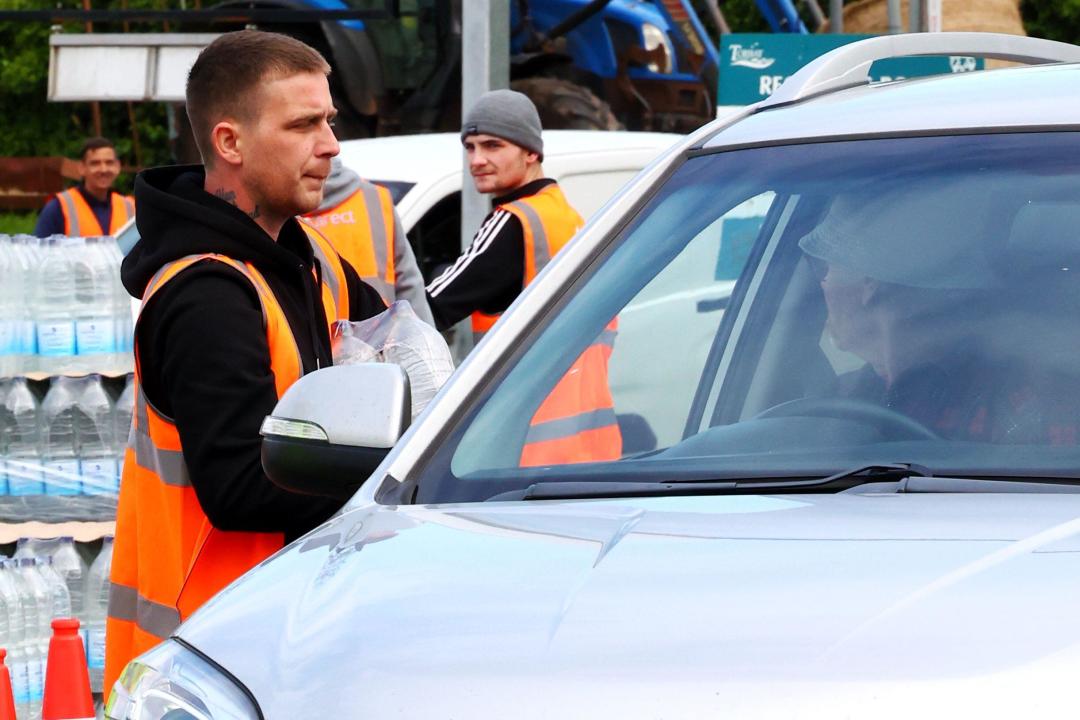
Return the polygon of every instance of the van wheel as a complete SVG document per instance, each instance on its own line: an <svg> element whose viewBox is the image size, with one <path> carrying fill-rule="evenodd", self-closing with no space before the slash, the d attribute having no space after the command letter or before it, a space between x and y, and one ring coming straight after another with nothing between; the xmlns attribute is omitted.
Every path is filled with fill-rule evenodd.
<svg viewBox="0 0 1080 720"><path fill-rule="evenodd" d="M577 129L620 130L625 129L613 113L609 105L587 88L564 79L544 77L536 77L517 80L511 83L511 88L528 96L536 106L544 129Z"/></svg>

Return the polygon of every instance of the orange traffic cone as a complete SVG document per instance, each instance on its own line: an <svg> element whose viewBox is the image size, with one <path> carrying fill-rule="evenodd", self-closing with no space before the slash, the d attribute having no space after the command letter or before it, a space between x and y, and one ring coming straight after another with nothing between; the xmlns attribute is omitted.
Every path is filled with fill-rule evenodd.
<svg viewBox="0 0 1080 720"><path fill-rule="evenodd" d="M0 720L16 720L16 715L11 680L9 670L6 666L5 661L7 652L6 649L0 648Z"/></svg>
<svg viewBox="0 0 1080 720"><path fill-rule="evenodd" d="M94 720L95 712L92 699L87 663L82 642L79 635L79 620L72 618L59 618L52 621L53 635L49 644L42 710L42 720Z"/></svg>

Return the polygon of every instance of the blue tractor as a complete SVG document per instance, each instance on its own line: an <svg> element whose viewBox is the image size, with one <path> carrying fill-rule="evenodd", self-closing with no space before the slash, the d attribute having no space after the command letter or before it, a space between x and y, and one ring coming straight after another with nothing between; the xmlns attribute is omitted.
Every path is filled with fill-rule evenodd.
<svg viewBox="0 0 1080 720"><path fill-rule="evenodd" d="M536 103L547 128L645 129L686 131L714 117L718 62L716 47L689 0L505 0L511 3L511 86L529 95ZM333 66L332 91L340 111L339 126L345 138L453 129L460 119L462 0L227 0L218 7L367 10L370 19L266 25L262 27L291 34L320 49ZM756 0L769 21L789 11L798 19L789 0ZM787 29L806 32L801 23Z"/></svg>

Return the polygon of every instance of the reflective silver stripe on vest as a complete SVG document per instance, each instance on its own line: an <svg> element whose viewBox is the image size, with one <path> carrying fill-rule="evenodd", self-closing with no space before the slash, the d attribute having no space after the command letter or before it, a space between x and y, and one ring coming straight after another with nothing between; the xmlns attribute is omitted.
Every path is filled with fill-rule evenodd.
<svg viewBox="0 0 1080 720"><path fill-rule="evenodd" d="M333 267L321 244L313 239L309 237L309 242L312 248L316 261L322 266L321 279L329 288L336 305L340 297L340 285L338 276L332 269ZM349 308L338 308L337 313L338 317L348 317Z"/></svg>
<svg viewBox="0 0 1080 720"><path fill-rule="evenodd" d="M141 385L137 393L135 413L136 421L129 436L129 444L134 451L136 464L145 469L155 473L164 484L176 487L191 487L190 477L181 451L167 450L155 447L149 432L147 403Z"/></svg>
<svg viewBox="0 0 1080 720"><path fill-rule="evenodd" d="M525 439L527 444L568 438L585 431L594 430L610 427L617 427L617 419L613 409L606 408L583 413L573 416L545 422L530 426Z"/></svg>
<svg viewBox="0 0 1080 720"><path fill-rule="evenodd" d="M596 340L593 344L613 348L615 340L618 334L616 330L610 329L605 329Z"/></svg>
<svg viewBox="0 0 1080 720"><path fill-rule="evenodd" d="M131 198L127 197L121 197L127 214L127 219L129 219L134 215L135 211L135 207L134 202Z"/></svg>
<svg viewBox="0 0 1080 720"><path fill-rule="evenodd" d="M142 630L162 640L168 639L180 624L180 613L176 608L152 601L140 595L135 588L111 582L108 603L108 616L116 620L132 622Z"/></svg>
<svg viewBox="0 0 1080 720"><path fill-rule="evenodd" d="M522 211L532 231L534 268L537 274L550 262L551 256L545 230L539 216L531 206L521 201L516 201L506 205ZM484 336L487 331L474 331L472 335L474 347ZM523 278L524 283L528 284L534 278Z"/></svg>
<svg viewBox="0 0 1080 720"><path fill-rule="evenodd" d="M551 258L550 250L543 224L539 216L531 206L521 201L515 201L509 205L521 211L527 219L532 229L534 262L534 267L537 274L550 262ZM525 278L526 284L534 278Z"/></svg>
<svg viewBox="0 0 1080 720"><path fill-rule="evenodd" d="M78 214L74 199L71 195L71 191L65 191L55 195L63 208L64 214L68 224L65 233L70 236L82 236Z"/></svg>
<svg viewBox="0 0 1080 720"><path fill-rule="evenodd" d="M387 281L386 277L389 264L389 259L392 255L391 231L386 227L380 195L377 187L369 183L363 183L361 189L368 215L377 277L363 277L364 281L372 285L389 304L396 298L396 289L393 283Z"/></svg>

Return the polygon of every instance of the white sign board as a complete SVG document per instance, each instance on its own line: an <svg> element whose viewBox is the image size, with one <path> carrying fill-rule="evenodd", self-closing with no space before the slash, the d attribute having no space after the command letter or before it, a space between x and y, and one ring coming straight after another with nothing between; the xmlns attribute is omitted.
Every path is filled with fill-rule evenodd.
<svg viewBox="0 0 1080 720"><path fill-rule="evenodd" d="M212 34L152 33L148 34L91 34L77 35L55 34L50 36L49 101L183 101L187 75L201 50L219 35Z"/></svg>

